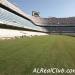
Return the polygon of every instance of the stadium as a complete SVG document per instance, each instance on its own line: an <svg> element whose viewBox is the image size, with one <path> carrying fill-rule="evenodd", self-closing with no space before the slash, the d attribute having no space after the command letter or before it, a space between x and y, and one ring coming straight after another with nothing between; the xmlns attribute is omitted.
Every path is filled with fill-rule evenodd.
<svg viewBox="0 0 75 75"><path fill-rule="evenodd" d="M7 0L0 0L0 75L75 75L75 37L71 37L74 36L75 36L75 17L55 18L57 17L42 18L37 11L32 11L32 16L29 15L24 12L19 8L11 2ZM67 35L71 35L72 36L67 36ZM49 70L52 69L54 70ZM35 0L31 0L33 1ZM64 35L61 35L62 34ZM41 36L42 35L44 36Z"/></svg>

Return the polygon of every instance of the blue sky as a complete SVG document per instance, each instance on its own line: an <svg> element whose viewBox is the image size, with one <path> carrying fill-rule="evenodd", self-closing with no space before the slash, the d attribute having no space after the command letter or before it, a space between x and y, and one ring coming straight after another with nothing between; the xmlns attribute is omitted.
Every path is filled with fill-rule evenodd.
<svg viewBox="0 0 75 75"><path fill-rule="evenodd" d="M30 15L31 15L33 10L39 11L41 16L44 17L70 17L75 16L75 0L7 0L10 1L14 4L18 6L20 9L21 7L21 11L22 10Z"/></svg>

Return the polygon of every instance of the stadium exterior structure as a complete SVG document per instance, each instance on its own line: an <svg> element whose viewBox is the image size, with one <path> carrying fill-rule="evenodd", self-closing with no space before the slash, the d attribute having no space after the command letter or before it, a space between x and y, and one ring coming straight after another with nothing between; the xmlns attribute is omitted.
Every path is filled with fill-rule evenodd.
<svg viewBox="0 0 75 75"><path fill-rule="evenodd" d="M16 27L29 30L34 31L44 32L51 33L75 33L75 23L73 23L67 23L67 20L66 19L71 22L71 19L72 18L46 18L42 18L38 16L37 17L35 16L31 16L27 14L22 11L17 7L8 1L6 0L0 0L0 26L6 26L4 25L11 27ZM74 22L75 22L75 17L74 19L73 17L72 20L74 20Z"/></svg>

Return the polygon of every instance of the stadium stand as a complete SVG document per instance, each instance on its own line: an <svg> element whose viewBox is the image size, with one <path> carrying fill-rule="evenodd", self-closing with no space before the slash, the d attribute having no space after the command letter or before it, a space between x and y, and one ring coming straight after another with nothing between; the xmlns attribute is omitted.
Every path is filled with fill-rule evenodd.
<svg viewBox="0 0 75 75"><path fill-rule="evenodd" d="M75 17L60 18L52 17L47 18L43 18L39 16L39 12L38 15L36 11L37 16L36 14L36 16L34 15L31 16L27 14L22 11L17 7L8 1L6 0L0 0L0 26L5 25L11 27L11 26L16 27L23 28L21 29L26 29L37 32L38 30L41 34L41 32L50 33L75 33Z"/></svg>

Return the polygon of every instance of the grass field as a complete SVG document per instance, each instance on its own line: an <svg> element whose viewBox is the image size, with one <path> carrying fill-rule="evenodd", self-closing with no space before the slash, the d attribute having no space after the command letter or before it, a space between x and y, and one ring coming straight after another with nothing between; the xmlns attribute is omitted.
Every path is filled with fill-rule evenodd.
<svg viewBox="0 0 75 75"><path fill-rule="evenodd" d="M32 73L34 68L47 68L45 69L52 68L58 68L71 69L69 68L75 69L75 37L66 36L62 35L53 35L49 36L41 36L39 37L37 36L29 38L25 37L27 38L14 39L8 40L0 40L0 75L75 75L75 73L70 73L72 74L68 73L69 74L65 73L61 74L62 73L56 74L58 73L52 74L54 73L45 74L41 73L37 74L38 73Z"/></svg>

